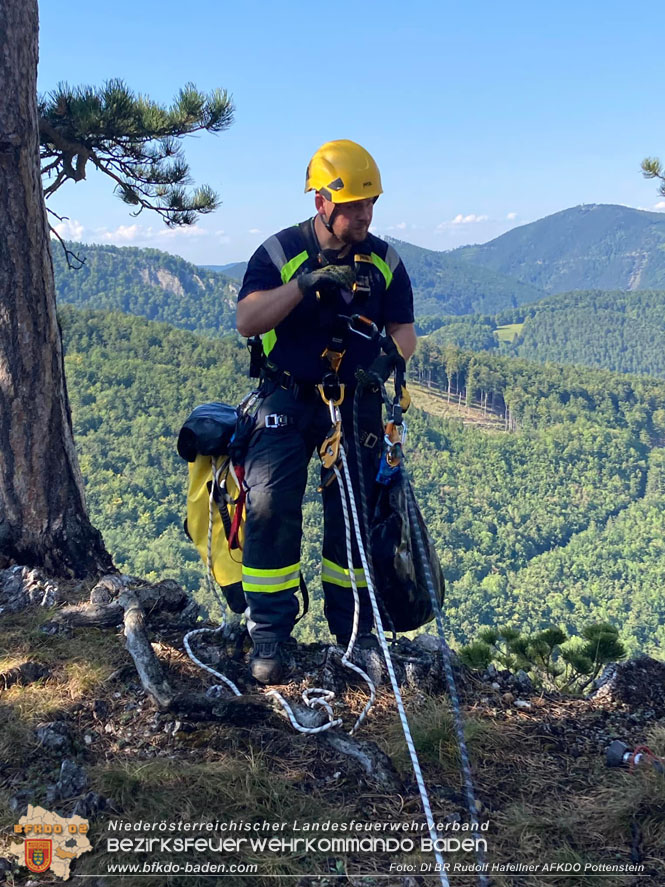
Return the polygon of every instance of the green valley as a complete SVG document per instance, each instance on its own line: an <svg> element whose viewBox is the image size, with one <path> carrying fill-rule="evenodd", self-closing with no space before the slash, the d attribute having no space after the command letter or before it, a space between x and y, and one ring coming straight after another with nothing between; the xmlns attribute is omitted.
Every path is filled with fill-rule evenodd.
<svg viewBox="0 0 665 887"><path fill-rule="evenodd" d="M618 622L629 650L655 651L665 640L665 602L658 592L662 557L657 544L659 512L665 504L661 467L665 428L665 382L560 366L542 367L528 361L424 345L412 363L412 376L447 393L449 379L453 397L498 418L493 431L465 425L453 415L446 419L415 409L410 414L406 462L448 578L446 617L455 641L468 641L480 626L502 622L536 628L554 621L574 628L593 614L607 612ZM203 568L181 528L184 514L186 467L174 452L177 431L193 405L212 399L236 403L248 389L246 350L236 338L209 339L165 325L118 313L82 311L63 305L61 313L66 345L66 364L76 432L92 515L121 569L151 578L172 576L204 598ZM306 498L303 558L308 582L316 589L321 537L318 495L312 482ZM612 560L588 556L610 539L614 562L635 562L640 566L609 582ZM300 634L302 640L327 635L318 599ZM551 577L543 570L549 559L559 558Z"/></svg>

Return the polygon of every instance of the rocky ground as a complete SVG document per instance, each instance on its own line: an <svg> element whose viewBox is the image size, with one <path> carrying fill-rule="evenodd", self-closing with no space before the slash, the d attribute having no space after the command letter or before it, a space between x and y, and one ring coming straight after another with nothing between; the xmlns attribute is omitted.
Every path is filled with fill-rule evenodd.
<svg viewBox="0 0 665 887"><path fill-rule="evenodd" d="M422 808L384 666L378 653L357 653L355 659L378 683L377 701L353 738L347 734L368 700L368 688L362 679L341 665L342 648L317 643L294 648L289 683L279 689L301 720L320 724L323 714L306 710L300 694L312 685L334 691L333 716L342 720L342 728L316 734L297 734L276 699L250 681L246 667L247 644L239 628L195 640L196 656L237 683L241 697L215 687L220 681L191 662L183 648L183 632L195 624L197 613L175 583L149 584L123 577L110 578L93 588L53 583L35 571L13 568L0 572L0 616L4 628L0 664L0 842L8 842L13 826L31 804L90 820L93 845L101 846L110 820L225 820L423 822ZM488 858L494 861L611 861L644 865L638 877L604 877L603 885L665 886L665 778L650 762L634 768L607 768L604 750L616 738L630 747L649 745L656 756L665 754L665 663L643 657L608 667L589 696L578 698L540 691L526 674L491 669L471 673L455 662L480 821L489 821ZM402 638L390 649L437 822L451 825L469 821L438 639L423 635L412 642ZM319 857L296 856L273 860L268 871L224 880L239 885L280 883L276 876L289 875L294 884L412 885L439 882L413 873L386 878L389 860L386 854ZM160 708L145 687L125 646L121 594L128 589L140 600L156 659L171 696ZM146 883L139 877L108 878L101 874L104 855L99 849L75 862L71 882L90 885ZM30 874L4 855L0 846L0 884L28 885ZM490 884L542 884L542 879L501 873L491 876ZM598 881L574 874L548 879L547 884L594 884ZM181 882L191 887L200 881L191 877ZM454 859L473 860L461 852Z"/></svg>

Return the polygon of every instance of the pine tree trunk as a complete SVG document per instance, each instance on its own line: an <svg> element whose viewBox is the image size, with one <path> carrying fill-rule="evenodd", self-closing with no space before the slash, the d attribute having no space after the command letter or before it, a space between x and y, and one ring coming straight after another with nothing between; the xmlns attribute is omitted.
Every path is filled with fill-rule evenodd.
<svg viewBox="0 0 665 887"><path fill-rule="evenodd" d="M0 239L0 566L6 566L9 559L28 566L40 566L53 575L85 576L109 571L113 566L99 532L90 524L84 503L83 486L73 441L70 413L65 384L61 338L55 310L55 291L47 221L40 175L36 83L38 52L38 21L37 0L2 0L0 7Z"/></svg>

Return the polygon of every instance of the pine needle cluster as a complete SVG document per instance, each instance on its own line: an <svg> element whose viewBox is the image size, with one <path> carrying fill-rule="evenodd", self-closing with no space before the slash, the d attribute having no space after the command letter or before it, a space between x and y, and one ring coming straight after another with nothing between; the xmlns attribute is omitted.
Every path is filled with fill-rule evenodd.
<svg viewBox="0 0 665 887"><path fill-rule="evenodd" d="M570 639L563 629L553 626L532 634L526 635L509 626L498 628L488 627L480 632L477 640L460 650L460 658L469 668L484 669L493 663L511 671L523 670L529 673L536 683L546 688L582 692L595 680L604 665L624 658L626 654L623 644L619 641L617 629L608 622L588 624L582 628L580 636Z"/></svg>
<svg viewBox="0 0 665 887"><path fill-rule="evenodd" d="M45 195L47 199L68 180L78 181L85 179L88 162L115 182L115 190L123 202L135 208L134 216L147 209L157 212L168 226L190 225L199 215L211 212L219 206L218 195L207 185L191 188L192 180L182 144L184 137L202 131L218 133L229 127L233 118L233 104L227 92L219 88L206 95L189 82L182 88L169 107L163 106L146 96L134 93L121 79L108 80L101 88L88 86L72 87L65 83L39 99L40 135L40 151Z"/></svg>

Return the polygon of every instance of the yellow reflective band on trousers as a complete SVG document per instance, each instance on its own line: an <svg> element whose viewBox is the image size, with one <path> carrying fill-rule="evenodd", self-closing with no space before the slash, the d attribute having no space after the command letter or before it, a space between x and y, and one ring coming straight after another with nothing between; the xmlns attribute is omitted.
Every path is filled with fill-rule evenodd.
<svg viewBox="0 0 665 887"><path fill-rule="evenodd" d="M254 568L243 564L242 571L242 577L243 591L250 592L273 593L291 588L297 588L300 584L300 562L280 568Z"/></svg>
<svg viewBox="0 0 665 887"><path fill-rule="evenodd" d="M371 257L375 266L380 270L384 277L386 282L386 290L390 286L393 277L393 273L389 265L376 253L372 251Z"/></svg>
<svg viewBox="0 0 665 887"><path fill-rule="evenodd" d="M322 564L321 580L341 587L352 588L352 584L349 569L333 562L323 557ZM354 569L356 583L358 587L367 587L367 583L364 570L360 567Z"/></svg>

